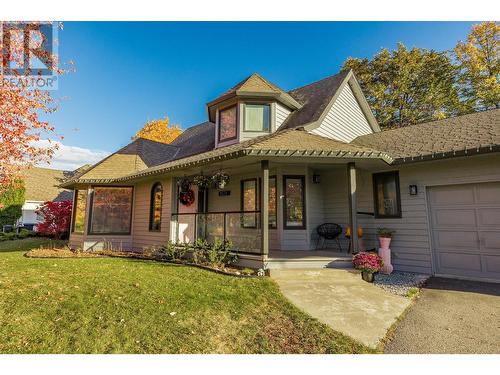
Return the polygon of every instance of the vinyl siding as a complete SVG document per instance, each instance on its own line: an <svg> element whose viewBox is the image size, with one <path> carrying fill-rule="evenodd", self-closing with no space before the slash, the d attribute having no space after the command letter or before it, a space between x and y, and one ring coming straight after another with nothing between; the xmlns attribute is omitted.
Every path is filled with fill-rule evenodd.
<svg viewBox="0 0 500 375"><path fill-rule="evenodd" d="M317 243L318 237L316 229L319 225L325 223L324 202L324 190L321 183L313 183L313 176L316 172L310 168L306 177L306 211L307 227L309 247L311 249L315 249ZM321 175L318 171L317 173Z"/></svg>
<svg viewBox="0 0 500 375"><path fill-rule="evenodd" d="M345 85L341 92L323 120L320 126L310 131L313 134L345 142L350 142L358 136L373 133L373 132L355 97L351 88L349 85Z"/></svg>
<svg viewBox="0 0 500 375"><path fill-rule="evenodd" d="M70 236L68 243L68 246L72 249L78 249L83 247L83 240L84 236L83 234L79 234L71 233Z"/></svg>
<svg viewBox="0 0 500 375"><path fill-rule="evenodd" d="M279 103L276 103L275 118L276 129L278 129L283 123L291 112L288 108L284 106Z"/></svg>
<svg viewBox="0 0 500 375"><path fill-rule="evenodd" d="M358 214L358 225L364 229L363 241L367 249L379 247L375 229L381 227L387 227L396 231L395 235L391 244L392 254L392 262L396 270L432 274L432 256L426 193L426 187L433 186L492 181L500 181L500 155L487 155L412 164L395 167L389 167L385 170L399 170L401 196L402 218L392 219L381 219L366 215ZM325 220L340 224L345 230L348 220L347 177L345 170L341 169L328 174L321 180L325 182L324 196ZM358 212L374 212L373 201L372 174L381 170L370 171L358 169ZM418 187L418 195L414 196L409 195L408 186L415 183ZM347 246L348 242L344 238L342 246Z"/></svg>
<svg viewBox="0 0 500 375"><path fill-rule="evenodd" d="M348 192L347 183L347 170L345 165L334 169L327 173L321 173L321 183L323 200L324 222L334 223L338 224L342 227L344 234L349 222ZM349 243L343 234L339 237L343 251L347 251ZM331 245L335 248L335 243Z"/></svg>
<svg viewBox="0 0 500 375"><path fill-rule="evenodd" d="M170 231L171 203L171 178L162 178L164 179L154 180L144 183L135 186L134 216L133 219L133 242L132 246L134 250L142 250L147 247L157 245L162 245L168 242ZM163 191L162 206L161 231L157 232L150 231L149 228L151 189L156 182L161 182Z"/></svg>

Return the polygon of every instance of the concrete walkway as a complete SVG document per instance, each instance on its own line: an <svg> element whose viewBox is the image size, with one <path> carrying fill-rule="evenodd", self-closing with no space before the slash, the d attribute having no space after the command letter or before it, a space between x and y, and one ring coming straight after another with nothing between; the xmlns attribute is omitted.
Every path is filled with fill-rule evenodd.
<svg viewBox="0 0 500 375"><path fill-rule="evenodd" d="M412 306L403 320L399 322L393 335L393 339L385 346L385 353L403 353L407 354L430 353L496 353L500 353L500 284L457 280L434 277L428 280L419 297L417 303Z"/></svg>
<svg viewBox="0 0 500 375"><path fill-rule="evenodd" d="M362 280L360 274L355 270L332 269L327 268L318 270L297 270L293 269L281 270L272 270L271 276L278 284L284 295L299 308L336 330L353 338L370 347L375 348L391 326L410 303L409 299L389 293L373 285Z"/></svg>

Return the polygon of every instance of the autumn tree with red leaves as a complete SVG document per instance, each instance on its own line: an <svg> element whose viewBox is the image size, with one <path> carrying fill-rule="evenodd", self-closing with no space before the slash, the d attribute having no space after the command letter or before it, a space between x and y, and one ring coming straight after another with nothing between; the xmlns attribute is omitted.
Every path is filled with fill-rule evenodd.
<svg viewBox="0 0 500 375"><path fill-rule="evenodd" d="M48 122L41 119L40 115L51 113L57 110L57 105L50 91L37 89L27 86L11 84L10 77L20 78L28 76L33 72L27 71L10 70L8 77L2 68L0 71L0 191L12 186L22 169L43 161L49 161L57 147L56 143L51 141L49 137L56 136L54 129ZM24 57L23 48L24 38L13 33L8 38L4 36L0 39L0 51L4 50L3 67L11 63L21 66ZM53 74L60 75L66 72L58 66L58 58L55 54L51 54L45 58L51 62ZM43 138L49 139L49 147L39 147L35 143ZM30 32L37 32L35 23L29 23ZM5 33L6 22L0 22L0 26ZM43 33L39 32L40 38L44 39ZM62 24L52 26L62 28Z"/></svg>
<svg viewBox="0 0 500 375"><path fill-rule="evenodd" d="M36 226L37 232L43 235L53 237L60 239L69 233L70 224L71 222L72 202L73 201L69 200L58 202L47 201L35 211L44 218L44 221Z"/></svg>

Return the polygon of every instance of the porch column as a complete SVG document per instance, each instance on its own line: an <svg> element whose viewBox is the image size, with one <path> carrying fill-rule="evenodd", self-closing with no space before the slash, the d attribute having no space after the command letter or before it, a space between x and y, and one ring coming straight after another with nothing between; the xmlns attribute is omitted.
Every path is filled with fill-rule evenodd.
<svg viewBox="0 0 500 375"><path fill-rule="evenodd" d="M261 208L261 245L262 253L266 259L269 253L269 216L268 212L269 204L269 162L270 161L266 160L261 161L262 181Z"/></svg>
<svg viewBox="0 0 500 375"><path fill-rule="evenodd" d="M358 245L358 234L357 227L358 229L357 218L357 194L356 175L356 171L355 164L356 163L352 162L347 164L348 180L348 187L349 209L349 223L351 230L351 242L352 246L351 250L353 253L357 253L359 248Z"/></svg>

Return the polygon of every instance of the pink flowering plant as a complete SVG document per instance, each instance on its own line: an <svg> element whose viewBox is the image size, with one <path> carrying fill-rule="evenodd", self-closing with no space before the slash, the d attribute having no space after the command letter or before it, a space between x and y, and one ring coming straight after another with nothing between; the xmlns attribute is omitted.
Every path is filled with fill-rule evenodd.
<svg viewBox="0 0 500 375"><path fill-rule="evenodd" d="M361 252L353 256L353 264L355 268L361 270L362 272L373 273L378 272L381 268L383 266L383 262L381 257L375 253Z"/></svg>

